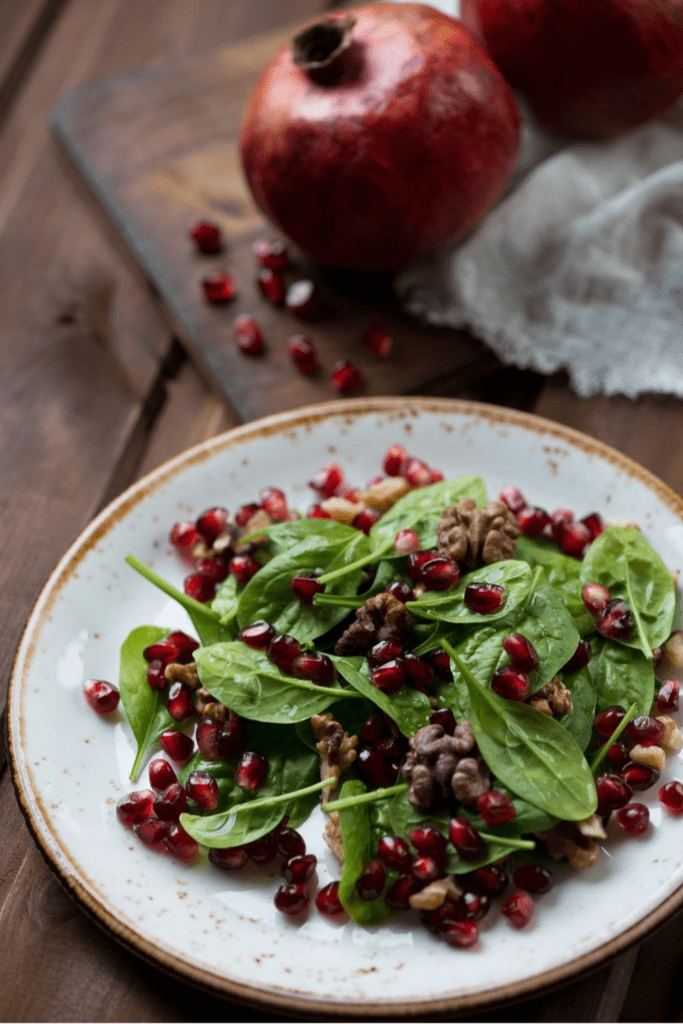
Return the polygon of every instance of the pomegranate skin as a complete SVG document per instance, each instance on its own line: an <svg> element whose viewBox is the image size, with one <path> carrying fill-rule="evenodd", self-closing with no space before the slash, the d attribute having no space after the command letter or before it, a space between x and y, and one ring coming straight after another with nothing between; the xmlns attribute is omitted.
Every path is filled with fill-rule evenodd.
<svg viewBox="0 0 683 1024"><path fill-rule="evenodd" d="M512 86L526 97L539 120L550 129L561 134L601 140L622 134L668 110L683 92L683 0L477 0L462 0L462 19L485 40L492 57Z"/></svg>
<svg viewBox="0 0 683 1024"><path fill-rule="evenodd" d="M258 207L290 238L322 264L364 270L393 270L465 234L499 197L514 168L519 145L520 120L512 91L482 46L462 23L422 4L385 2L323 19L327 25L343 25L348 17L356 17L338 75L330 70L325 84L316 84L309 72L294 62L289 43L279 50L265 70L246 110L240 144L243 167Z"/></svg>

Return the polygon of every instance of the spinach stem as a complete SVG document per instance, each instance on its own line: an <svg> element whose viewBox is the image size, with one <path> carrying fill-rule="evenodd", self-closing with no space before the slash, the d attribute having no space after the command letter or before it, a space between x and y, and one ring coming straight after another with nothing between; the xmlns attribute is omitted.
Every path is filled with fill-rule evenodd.
<svg viewBox="0 0 683 1024"><path fill-rule="evenodd" d="M609 750L626 728L629 723L635 716L637 708L637 704L635 701L630 707L624 717L611 735L597 753L591 764L591 769L595 777Z"/></svg>
<svg viewBox="0 0 683 1024"><path fill-rule="evenodd" d="M129 554L124 558L127 563L142 576L184 607L190 614L201 615L220 624L220 616L206 605L197 601L176 588L152 569L139 560L136 556Z"/></svg>
<svg viewBox="0 0 683 1024"><path fill-rule="evenodd" d="M481 690L483 688L467 666L455 651L451 645L447 640L443 639L440 642L443 650L448 654L450 658L456 665L461 673L469 683Z"/></svg>
<svg viewBox="0 0 683 1024"><path fill-rule="evenodd" d="M306 796L319 791L327 787L334 785L338 782L338 778L330 778L298 790L286 792L276 796L264 798L258 800L246 801L228 809L227 815L238 814L247 811L251 811L278 805Z"/></svg>
<svg viewBox="0 0 683 1024"><path fill-rule="evenodd" d="M369 564L379 560L386 551L390 549L390 546L376 550L356 561L324 574L317 578L318 583L325 584L350 573Z"/></svg>
<svg viewBox="0 0 683 1024"><path fill-rule="evenodd" d="M339 607L353 609L359 608L365 601L364 597L356 596L346 596L331 594L319 593L314 595L313 602L314 606L335 607Z"/></svg>
<svg viewBox="0 0 683 1024"><path fill-rule="evenodd" d="M536 846L536 842L532 840L526 840L519 838L509 838L480 831L479 834L485 841L495 843L503 846L507 846L513 849L528 850L533 850Z"/></svg>
<svg viewBox="0 0 683 1024"><path fill-rule="evenodd" d="M331 801L324 805L323 808L328 814L334 811L341 811L354 806L370 803L408 792L409 786L407 783L402 783L391 787L375 790L353 797L349 797L335 801Z"/></svg>

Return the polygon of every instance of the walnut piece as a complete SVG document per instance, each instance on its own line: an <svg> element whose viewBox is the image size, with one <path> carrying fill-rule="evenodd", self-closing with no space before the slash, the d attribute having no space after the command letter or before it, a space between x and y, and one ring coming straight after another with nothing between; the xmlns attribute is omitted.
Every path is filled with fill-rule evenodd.
<svg viewBox="0 0 683 1024"><path fill-rule="evenodd" d="M340 824L340 817L338 812L330 812L328 823L326 823L323 835L324 840L338 861L341 869L343 869L344 861L344 850Z"/></svg>
<svg viewBox="0 0 683 1024"><path fill-rule="evenodd" d="M454 795L459 802L470 806L476 803L477 798L490 788L490 775L483 761L476 752L473 732L469 721L461 721L456 727L454 735L448 735L440 724L431 724L420 729L409 741L409 750L402 766L402 774L410 784L408 799L413 806L425 808L429 807L438 799Z"/></svg>
<svg viewBox="0 0 683 1024"><path fill-rule="evenodd" d="M359 500L368 507L382 514L392 507L395 502L410 490L410 485L402 476L386 478L374 484L365 491L360 493Z"/></svg>
<svg viewBox="0 0 683 1024"><path fill-rule="evenodd" d="M497 500L488 502L484 509L480 509L473 498L463 498L454 506L448 506L444 510L436 530L438 552L459 562L471 569L480 564L490 564L513 557L520 529L515 516L504 502Z"/></svg>
<svg viewBox="0 0 683 1024"><path fill-rule="evenodd" d="M662 648L662 656L661 660L664 667L676 669L683 669L683 630L676 630L671 635Z"/></svg>
<svg viewBox="0 0 683 1024"><path fill-rule="evenodd" d="M634 762L649 767L654 768L660 772L664 770L666 763L666 755L664 749L658 745L649 745L647 746L636 744L629 752L630 759Z"/></svg>
<svg viewBox="0 0 683 1024"><path fill-rule="evenodd" d="M600 855L600 847L588 836L583 834L577 823L569 822L562 822L546 832L537 833L538 838L543 841L548 855L555 860L566 858L571 867L581 870L594 866Z"/></svg>
<svg viewBox="0 0 683 1024"><path fill-rule="evenodd" d="M533 708L550 717L560 717L572 711L572 705L571 692L561 681L558 677L554 676L546 685L534 693L526 702Z"/></svg>
<svg viewBox="0 0 683 1024"><path fill-rule="evenodd" d="M195 710L201 718L210 718L222 722L233 718L232 714L226 706L215 700L208 690L204 687L200 687L197 691L197 698L195 704Z"/></svg>
<svg viewBox="0 0 683 1024"><path fill-rule="evenodd" d="M438 909L448 897L455 901L462 895L462 891L458 886L453 875L448 875L443 878L437 879L418 892L412 894L409 898L409 904L414 909L430 911Z"/></svg>
<svg viewBox="0 0 683 1024"><path fill-rule="evenodd" d="M413 616L407 609L405 604L389 593L380 593L366 600L363 606L356 611L356 619L345 631L335 645L335 654L342 656L364 654L377 643L384 640L395 639L402 641L412 628Z"/></svg>
<svg viewBox="0 0 683 1024"><path fill-rule="evenodd" d="M334 496L321 502L321 509L336 521L350 526L356 516L365 509L365 505L361 502L354 502L342 497Z"/></svg>
<svg viewBox="0 0 683 1024"><path fill-rule="evenodd" d="M310 720L316 740L316 746L321 755L321 780L333 779L338 780L343 771L350 767L356 757L358 738L345 732L342 726L329 714L314 714ZM322 791L321 800L323 805L329 801L332 792L336 787L336 782Z"/></svg>
<svg viewBox="0 0 683 1024"><path fill-rule="evenodd" d="M168 664L164 671L164 676L170 683L179 682L183 683L196 691L201 685L196 665L193 661L187 664L183 664L174 662Z"/></svg>
<svg viewBox="0 0 683 1024"><path fill-rule="evenodd" d="M677 753L683 745L683 735L672 718L667 715L661 715L656 718L665 726L666 732L664 736L660 741L661 748L670 753Z"/></svg>

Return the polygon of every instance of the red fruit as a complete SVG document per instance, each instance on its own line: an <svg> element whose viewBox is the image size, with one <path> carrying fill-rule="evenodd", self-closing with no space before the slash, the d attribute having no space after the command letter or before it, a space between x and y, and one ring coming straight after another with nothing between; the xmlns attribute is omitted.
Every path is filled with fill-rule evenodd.
<svg viewBox="0 0 683 1024"><path fill-rule="evenodd" d="M194 750L194 743L191 737L175 729L167 729L162 732L159 737L159 741L161 746L171 759L177 763L184 763L192 754Z"/></svg>
<svg viewBox="0 0 683 1024"><path fill-rule="evenodd" d="M360 734L360 738L363 743L374 743L389 732L387 726L384 716L380 712L375 712L370 714L363 727Z"/></svg>
<svg viewBox="0 0 683 1024"><path fill-rule="evenodd" d="M551 526L551 531L554 539L558 545L561 543L564 531L568 526L574 522L574 514L571 510L560 508L553 511L550 516Z"/></svg>
<svg viewBox="0 0 683 1024"><path fill-rule="evenodd" d="M140 822L135 823L132 827L135 834L145 845L153 845L161 841L165 836L168 827L168 823L157 818L152 817Z"/></svg>
<svg viewBox="0 0 683 1024"><path fill-rule="evenodd" d="M309 26L276 54L263 74L246 113L240 141L244 169L258 207L294 241L322 264L363 269L394 269L439 247L443 242L462 236L497 199L512 171L518 147L519 118L511 91L479 43L457 22L430 8L382 3L327 17Z"/></svg>
<svg viewBox="0 0 683 1024"><path fill-rule="evenodd" d="M120 700L120 695L118 689L111 684L107 682L99 680L88 680L84 685L84 694L87 702L91 708L99 714L107 714L116 710Z"/></svg>
<svg viewBox="0 0 683 1024"><path fill-rule="evenodd" d="M245 586L261 567L259 563L254 559L247 555L238 555L233 558L230 563L230 572L237 580L241 586Z"/></svg>
<svg viewBox="0 0 683 1024"><path fill-rule="evenodd" d="M376 667L403 656L403 648L400 642L394 638L381 641L373 646L368 652L367 657L368 662L372 668Z"/></svg>
<svg viewBox="0 0 683 1024"><path fill-rule="evenodd" d="M618 705L614 705L606 708L595 717L594 726L596 733L600 736L608 738L612 735L625 716L626 712L624 708Z"/></svg>
<svg viewBox="0 0 683 1024"><path fill-rule="evenodd" d="M149 766L149 776L150 784L156 791L162 791L177 782L177 776L175 771L168 761L160 758L153 760Z"/></svg>
<svg viewBox="0 0 683 1024"><path fill-rule="evenodd" d="M521 491L514 485L506 485L501 491L498 498L503 501L513 513L517 514L527 507L527 503Z"/></svg>
<svg viewBox="0 0 683 1024"><path fill-rule="evenodd" d="M591 615L600 615L606 608L610 600L610 592L606 587L598 583L587 583L582 588L581 595L584 605Z"/></svg>
<svg viewBox="0 0 683 1024"><path fill-rule="evenodd" d="M680 0L644 3L639 0L604 0L586 5L582 0L567 0L559 5L555 0L462 0L461 15L465 22L483 37L495 62L512 86L526 97L538 118L554 132L594 139L614 137L652 119L671 107L683 90L683 23Z"/></svg>
<svg viewBox="0 0 683 1024"><path fill-rule="evenodd" d="M169 691L166 704L169 714L175 721L184 722L188 720L194 712L193 693L189 686L181 682L174 682Z"/></svg>
<svg viewBox="0 0 683 1024"><path fill-rule="evenodd" d="M586 639L582 638L579 642L573 656L563 667L562 671L570 672L577 671L585 666L589 663L591 656L591 651L590 644Z"/></svg>
<svg viewBox="0 0 683 1024"><path fill-rule="evenodd" d="M196 527L199 532L208 545L212 545L219 535L224 531L228 517L228 511L223 507L218 506L207 509L199 516L196 522Z"/></svg>
<svg viewBox="0 0 683 1024"><path fill-rule="evenodd" d="M316 577L313 573L300 573L292 578L290 585L292 591L301 604L306 605L312 605L314 596L319 593L324 592L325 588L324 584L319 583Z"/></svg>
<svg viewBox="0 0 683 1024"><path fill-rule="evenodd" d="M596 778L596 787L598 798L598 814L603 815L624 806L630 801L632 794L631 788L617 774L605 773Z"/></svg>
<svg viewBox="0 0 683 1024"><path fill-rule="evenodd" d="M328 917L337 917L345 912L340 900L338 892L339 888L339 881L332 881L319 890L315 898L315 905L319 912Z"/></svg>
<svg viewBox="0 0 683 1024"><path fill-rule="evenodd" d="M200 539L200 535L194 523L188 521L174 524L169 536L170 542L181 551L185 553L189 552Z"/></svg>
<svg viewBox="0 0 683 1024"><path fill-rule="evenodd" d="M444 856L447 846L447 839L439 829L427 822L424 822L410 829L408 836L410 842L418 853L440 859Z"/></svg>
<svg viewBox="0 0 683 1024"><path fill-rule="evenodd" d="M668 811L676 815L683 814L683 786L679 781L675 780L662 786L659 791L658 798Z"/></svg>
<svg viewBox="0 0 683 1024"><path fill-rule="evenodd" d="M209 578L199 573L193 573L184 578L183 585L184 592L198 602L205 603L213 599L215 595L216 586Z"/></svg>
<svg viewBox="0 0 683 1024"><path fill-rule="evenodd" d="M490 896L495 897L501 895L507 886L509 881L508 876L503 869L494 864L490 864L475 870L471 875L472 882L476 888Z"/></svg>
<svg viewBox="0 0 683 1024"><path fill-rule="evenodd" d="M401 580L396 580L389 584L386 588L385 592L390 594L395 597L403 603L414 600L414 593L408 582Z"/></svg>
<svg viewBox="0 0 683 1024"><path fill-rule="evenodd" d="M150 817L153 812L155 794L150 790L132 791L122 796L117 803L116 812L119 819L123 824L131 826Z"/></svg>
<svg viewBox="0 0 683 1024"><path fill-rule="evenodd" d="M309 320L314 319L320 310L322 298L319 288L311 280L299 280L288 287L286 294L285 302L289 311L302 320Z"/></svg>
<svg viewBox="0 0 683 1024"><path fill-rule="evenodd" d="M353 362L346 360L341 360L334 364L330 378L331 384L341 393L346 393L356 389L360 386L362 380L360 372Z"/></svg>
<svg viewBox="0 0 683 1024"><path fill-rule="evenodd" d="M440 863L434 857L426 855L419 855L414 857L409 870L412 877L422 886L427 885L439 878L443 874Z"/></svg>
<svg viewBox="0 0 683 1024"><path fill-rule="evenodd" d="M283 913L289 916L295 916L305 911L308 907L310 903L310 894L305 882L298 882L283 885L278 889L274 899L276 908Z"/></svg>
<svg viewBox="0 0 683 1024"><path fill-rule="evenodd" d="M406 668L403 659L393 659L378 666L372 669L371 676L372 685L374 685L384 693L390 695L397 693L403 685L406 679Z"/></svg>
<svg viewBox="0 0 683 1024"><path fill-rule="evenodd" d="M211 582L216 584L221 582L227 577L229 570L229 563L224 555L215 555L200 559L196 562L196 570L199 574L207 577Z"/></svg>
<svg viewBox="0 0 683 1024"><path fill-rule="evenodd" d="M385 894L385 901L388 907L395 910L404 910L409 909L409 898L420 888L419 884L413 876L409 874L401 874L398 878L387 890Z"/></svg>
<svg viewBox="0 0 683 1024"><path fill-rule="evenodd" d="M180 783L174 782L155 798L153 810L157 817L163 821L177 821L181 813L185 810L187 802L187 798L185 790Z"/></svg>
<svg viewBox="0 0 683 1024"><path fill-rule="evenodd" d="M235 287L234 280L230 275L223 273L216 273L205 277L202 281L202 285L206 299L210 302L216 304L221 304L232 300L235 296Z"/></svg>
<svg viewBox="0 0 683 1024"><path fill-rule="evenodd" d="M483 853L486 846L485 842L475 827L464 818L452 817L449 823L449 839L462 858L467 859L475 859Z"/></svg>
<svg viewBox="0 0 683 1024"><path fill-rule="evenodd" d="M539 660L537 652L529 640L520 633L510 633L503 641L503 648L510 658L514 667L521 669L526 672L530 672L539 667Z"/></svg>
<svg viewBox="0 0 683 1024"><path fill-rule="evenodd" d="M261 507L271 518L277 521L281 521L287 518L288 513L286 497L283 491L278 488L272 487L267 487L262 490L259 496Z"/></svg>
<svg viewBox="0 0 683 1024"><path fill-rule="evenodd" d="M252 245L252 250L257 261L262 267L272 270L281 271L289 267L291 262L288 250L284 243L276 239L272 240L260 239Z"/></svg>
<svg viewBox="0 0 683 1024"><path fill-rule="evenodd" d="M512 877L513 883L519 889L531 894L542 894L547 892L554 886L554 875L548 867L539 864L527 863L514 870Z"/></svg>
<svg viewBox="0 0 683 1024"><path fill-rule="evenodd" d="M259 511L260 506L254 503L249 503L240 507L235 514L235 522L238 527L242 528L246 527L249 521L255 513Z"/></svg>
<svg viewBox="0 0 683 1024"><path fill-rule="evenodd" d="M278 634L272 640L267 649L267 653L268 657L280 670L286 674L290 672L294 661L299 655L301 651L300 645L296 639L286 634Z"/></svg>
<svg viewBox="0 0 683 1024"><path fill-rule="evenodd" d="M440 470L436 469L431 469L430 482L432 484L437 483L443 481L445 477L444 473Z"/></svg>
<svg viewBox="0 0 683 1024"><path fill-rule="evenodd" d="M395 774L381 752L370 746L364 746L359 749L354 766L364 782L376 788L384 788L395 784Z"/></svg>
<svg viewBox="0 0 683 1024"><path fill-rule="evenodd" d="M320 493L323 497L328 498L335 494L344 482L344 473L341 467L335 463L328 463L321 467L309 482L309 486Z"/></svg>
<svg viewBox="0 0 683 1024"><path fill-rule="evenodd" d="M243 752L246 746L246 734L245 727L242 720L237 719L232 721L226 721L222 725L216 741L219 757L225 760L229 760Z"/></svg>
<svg viewBox="0 0 683 1024"><path fill-rule="evenodd" d="M507 596L505 589L501 586L493 583L479 582L481 583L471 583L466 586L464 596L464 602L467 608L472 612L484 615L494 613L504 606Z"/></svg>
<svg viewBox="0 0 683 1024"><path fill-rule="evenodd" d="M220 229L216 224L206 221L198 221L191 226L190 235L196 246L199 251L206 254L216 254L222 249L222 239Z"/></svg>
<svg viewBox="0 0 683 1024"><path fill-rule="evenodd" d="M431 715L429 719L430 724L436 724L441 725L447 735L453 735L456 727L456 721L453 711L447 707L436 709Z"/></svg>
<svg viewBox="0 0 683 1024"><path fill-rule="evenodd" d="M386 835L379 839L377 852L379 858L386 867L403 872L409 870L413 858L410 849L406 840L399 836Z"/></svg>
<svg viewBox="0 0 683 1024"><path fill-rule="evenodd" d="M455 903L451 912L453 917L457 920L481 920L489 912L491 904L488 894L475 890L465 890L460 897Z"/></svg>
<svg viewBox="0 0 683 1024"><path fill-rule="evenodd" d="M258 274L257 280L258 286L264 296L273 304L280 307L284 303L285 293L285 283L281 272L265 268Z"/></svg>
<svg viewBox="0 0 683 1024"><path fill-rule="evenodd" d="M530 536L536 536L541 534L550 523L550 517L544 509L537 507L527 507L522 509L517 514L518 524L523 534Z"/></svg>
<svg viewBox="0 0 683 1024"><path fill-rule="evenodd" d="M306 881L312 876L316 869L317 865L317 857L312 854L294 855L286 861L282 867L282 873L287 882L301 882Z"/></svg>
<svg viewBox="0 0 683 1024"><path fill-rule="evenodd" d="M186 789L187 795L199 805L203 810L213 810L217 807L218 801L218 788L216 780L209 772L205 771L195 770L188 777L186 783Z"/></svg>
<svg viewBox="0 0 683 1024"><path fill-rule="evenodd" d="M378 324L372 324L364 332L362 338L363 344L375 355L381 358L387 358L391 353L393 346L393 340L385 330Z"/></svg>
<svg viewBox="0 0 683 1024"><path fill-rule="evenodd" d="M275 630L273 626L264 620L259 620L248 625L241 630L238 635L238 639L254 649L262 650L266 650L275 636Z"/></svg>
<svg viewBox="0 0 683 1024"><path fill-rule="evenodd" d="M450 656L440 647L434 649L426 655L427 659L434 670L436 677L442 681L448 682L453 681L453 676L450 664Z"/></svg>
<svg viewBox="0 0 683 1024"><path fill-rule="evenodd" d="M208 856L211 864L224 870L239 870L246 866L248 856L245 847L241 846L223 849L210 849Z"/></svg>
<svg viewBox="0 0 683 1024"><path fill-rule="evenodd" d="M323 510L320 505L312 505L307 514L307 518L315 518L330 519L332 518L331 514Z"/></svg>
<svg viewBox="0 0 683 1024"><path fill-rule="evenodd" d="M406 555L411 554L419 550L420 544L418 535L413 529L405 529L397 531L394 542L394 549L397 554Z"/></svg>
<svg viewBox="0 0 683 1024"><path fill-rule="evenodd" d="M173 640L170 640L170 634L165 638L155 642L147 646L143 652L143 656L150 664L159 660L164 667L168 664L179 660L180 654L180 650Z"/></svg>
<svg viewBox="0 0 683 1024"><path fill-rule="evenodd" d="M524 672L511 666L502 666L494 671L491 681L491 687L494 692L505 699L516 701L524 701L529 694L530 688L530 681L528 675Z"/></svg>
<svg viewBox="0 0 683 1024"><path fill-rule="evenodd" d="M516 810L510 797L501 791L493 789L479 796L476 805L477 811L486 824L491 825L503 824L513 819L516 815Z"/></svg>
<svg viewBox="0 0 683 1024"><path fill-rule="evenodd" d="M208 760L217 760L221 759L221 755L219 747L219 737L223 724L222 722L209 718L204 718L199 722L196 732L196 740L197 746L203 757Z"/></svg>
<svg viewBox="0 0 683 1024"><path fill-rule="evenodd" d="M559 544L563 553L569 556L577 558L581 558L586 548L591 542L592 538L591 533L587 526L580 522L569 524L563 527Z"/></svg>
<svg viewBox="0 0 683 1024"><path fill-rule="evenodd" d="M620 774L624 768L630 761L630 756L629 747L621 740L619 740L610 746L605 759L606 764L609 765L610 769Z"/></svg>
<svg viewBox="0 0 683 1024"><path fill-rule="evenodd" d="M641 835L647 830L649 823L649 810L643 803L632 803L627 806L621 808L617 811L615 816L619 826L629 833L635 835Z"/></svg>
<svg viewBox="0 0 683 1024"><path fill-rule="evenodd" d="M333 682L335 674L334 664L328 656L314 651L307 651L295 658L292 667L292 673L296 678L308 680L320 686L328 686Z"/></svg>
<svg viewBox="0 0 683 1024"><path fill-rule="evenodd" d="M660 714L670 714L678 710L679 706L679 697L680 685L678 681L671 679L662 682L656 699L657 709Z"/></svg>
<svg viewBox="0 0 683 1024"><path fill-rule="evenodd" d="M630 610L623 600L616 599L608 602L607 606L596 622L596 629L603 636L610 639L629 640L635 624L633 616Z"/></svg>
<svg viewBox="0 0 683 1024"><path fill-rule="evenodd" d="M288 342L288 350L289 354L297 368L301 373L308 374L314 373L317 367L318 362L316 349L311 339L303 335L293 335Z"/></svg>
<svg viewBox="0 0 683 1024"><path fill-rule="evenodd" d="M281 855L289 858L303 855L306 851L306 844L301 834L294 829L287 827L283 827L278 830L275 835L276 850Z"/></svg>
<svg viewBox="0 0 683 1024"><path fill-rule="evenodd" d="M167 826L165 834L163 838L164 844L171 853L179 859L183 861L189 861L194 860L198 853L199 849L197 842L177 823L175 822Z"/></svg>
<svg viewBox="0 0 683 1024"><path fill-rule="evenodd" d="M398 476L404 463L408 458L408 454L405 448L399 444L393 444L387 451L384 457L383 464L384 472L389 476Z"/></svg>
<svg viewBox="0 0 683 1024"><path fill-rule="evenodd" d="M409 652L405 654L404 660L407 676L407 681L409 685L424 693L428 693L432 690L434 679L434 671L428 661Z"/></svg>
<svg viewBox="0 0 683 1024"><path fill-rule="evenodd" d="M353 527L363 532L367 535L380 517L378 512L370 508L366 508L355 517L352 523Z"/></svg>
<svg viewBox="0 0 683 1024"><path fill-rule="evenodd" d="M406 480L412 488L418 488L426 486L431 483L431 471L427 465L421 460L414 458L408 458L407 462L401 467L401 474Z"/></svg>
<svg viewBox="0 0 683 1024"><path fill-rule="evenodd" d="M501 912L510 922L516 928L522 928L530 921L534 910L534 903L530 896L523 892L516 892L505 901L501 908Z"/></svg>
<svg viewBox="0 0 683 1024"><path fill-rule="evenodd" d="M166 638L166 643L174 645L177 651L175 660L181 663L188 663L192 660L194 652L201 646L197 640L180 630L176 630L168 634Z"/></svg>
<svg viewBox="0 0 683 1024"><path fill-rule="evenodd" d="M456 920L448 923L443 930L443 935L446 942L450 945L457 948L467 948L473 946L477 943L479 936L479 930L475 921L469 920Z"/></svg>
<svg viewBox="0 0 683 1024"><path fill-rule="evenodd" d="M253 751L245 751L238 760L234 775L235 784L245 792L253 791L259 788L265 780L269 769L268 760L260 753Z"/></svg>
<svg viewBox="0 0 683 1024"><path fill-rule="evenodd" d="M419 579L422 566L437 556L436 549L431 549L426 551L416 552L408 556L407 565L407 574L413 582L417 583Z"/></svg>
<svg viewBox="0 0 683 1024"><path fill-rule="evenodd" d="M247 354L254 355L258 355L262 353L264 348L264 341L263 334L259 325L253 317L246 315L242 315L236 319L234 326L234 334L237 345L240 350Z"/></svg>
<svg viewBox="0 0 683 1024"><path fill-rule="evenodd" d="M254 863L261 864L270 863L277 855L277 847L274 835L270 833L248 844L246 848L249 857Z"/></svg>
<svg viewBox="0 0 683 1024"><path fill-rule="evenodd" d="M626 726L626 731L630 739L636 744L647 746L658 744L663 739L666 734L666 728L665 724L656 718L648 715L643 715L635 718Z"/></svg>
<svg viewBox="0 0 683 1024"><path fill-rule="evenodd" d="M420 565L418 580L428 590L440 591L447 589L458 581L460 574L458 563L452 559L444 556L435 556Z"/></svg>
<svg viewBox="0 0 683 1024"><path fill-rule="evenodd" d="M586 516L581 521L589 530L592 540L596 539L605 529L605 525L601 517L598 513L594 512Z"/></svg>
<svg viewBox="0 0 683 1024"><path fill-rule="evenodd" d="M619 773L621 777L632 790L637 791L643 791L651 787L659 780L660 774L659 770L653 767L629 761L623 765Z"/></svg>
<svg viewBox="0 0 683 1024"><path fill-rule="evenodd" d="M380 860L371 860L365 866L356 883L356 891L361 899L369 901L378 898L381 894L386 881L386 869Z"/></svg>

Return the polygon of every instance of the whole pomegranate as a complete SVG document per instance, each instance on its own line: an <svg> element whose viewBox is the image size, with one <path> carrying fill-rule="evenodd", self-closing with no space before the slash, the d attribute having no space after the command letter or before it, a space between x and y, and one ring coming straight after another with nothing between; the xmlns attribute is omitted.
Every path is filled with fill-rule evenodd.
<svg viewBox="0 0 683 1024"><path fill-rule="evenodd" d="M514 167L519 143L519 116L511 90L479 42L461 23L423 4L386 2L325 18L308 26L274 56L261 78L247 108L241 138L241 156L246 175L258 206L292 240L323 264L368 270L395 269L464 234L500 195Z"/></svg>
<svg viewBox="0 0 683 1024"><path fill-rule="evenodd" d="M541 122L556 132L594 139L607 138L626 132L667 110L683 92L683 0L462 0L462 19L483 37L493 58L512 86L525 96Z"/></svg>

